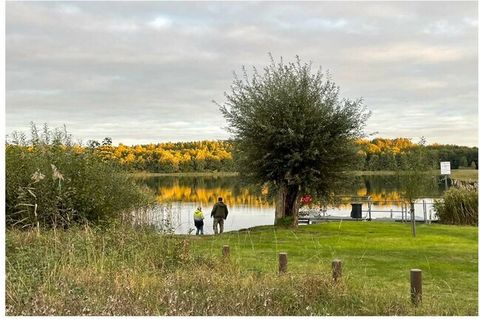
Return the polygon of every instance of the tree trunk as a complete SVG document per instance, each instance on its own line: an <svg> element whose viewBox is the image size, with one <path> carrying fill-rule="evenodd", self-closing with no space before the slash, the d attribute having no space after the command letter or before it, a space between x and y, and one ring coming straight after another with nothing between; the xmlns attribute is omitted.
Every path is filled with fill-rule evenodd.
<svg viewBox="0 0 480 319"><path fill-rule="evenodd" d="M275 212L275 224L277 224L278 220L285 217L285 204L286 186L281 185L278 190L276 195Z"/></svg>
<svg viewBox="0 0 480 319"><path fill-rule="evenodd" d="M300 187L297 185L281 185L277 193L276 203L275 218L275 223L276 225L280 218L291 217L292 221L291 226L298 227L298 214L300 206Z"/></svg>

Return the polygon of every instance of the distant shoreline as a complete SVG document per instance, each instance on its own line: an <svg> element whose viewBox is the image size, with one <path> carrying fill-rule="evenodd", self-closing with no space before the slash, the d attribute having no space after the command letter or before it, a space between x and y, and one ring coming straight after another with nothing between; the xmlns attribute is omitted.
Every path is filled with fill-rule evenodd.
<svg viewBox="0 0 480 319"><path fill-rule="evenodd" d="M134 177L226 177L237 176L240 174L237 172L194 172L172 173L163 173L141 172L137 172L128 174ZM462 181L478 181L478 170L474 169L453 169L449 178ZM394 175L397 173L394 171L352 171L351 174L357 176L370 176L374 175L379 176L385 176ZM434 170L430 172L434 175L440 175L438 171Z"/></svg>
<svg viewBox="0 0 480 319"><path fill-rule="evenodd" d="M170 173L164 173L142 172L136 172L134 173L130 173L129 175L136 177L166 177L170 176L175 177L200 177L204 176L211 177L220 177L239 176L238 172L192 172Z"/></svg>

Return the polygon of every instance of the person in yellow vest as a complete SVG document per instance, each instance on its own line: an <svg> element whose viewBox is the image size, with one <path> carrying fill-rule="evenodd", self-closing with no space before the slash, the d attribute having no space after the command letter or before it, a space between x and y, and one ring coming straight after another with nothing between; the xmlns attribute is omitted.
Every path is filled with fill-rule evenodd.
<svg viewBox="0 0 480 319"><path fill-rule="evenodd" d="M200 205L194 213L194 224L197 230L196 231L196 235L200 235L199 234L203 235L204 217L201 207L200 208Z"/></svg>

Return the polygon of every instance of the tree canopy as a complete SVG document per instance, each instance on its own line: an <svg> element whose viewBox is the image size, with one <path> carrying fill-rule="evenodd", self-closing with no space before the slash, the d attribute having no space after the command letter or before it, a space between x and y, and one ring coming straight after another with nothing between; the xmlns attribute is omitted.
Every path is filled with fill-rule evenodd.
<svg viewBox="0 0 480 319"><path fill-rule="evenodd" d="M229 125L228 130L233 134L234 144L234 156L237 162L237 169L242 175L259 183L268 183L277 194L276 211L276 221L287 216L294 226L297 222L300 195L307 193L327 198L344 179L344 172L355 163L357 148L354 141L364 136L363 131L369 115L361 100L340 99L339 88L332 80L329 74L324 75L320 70L313 72L311 63L302 63L298 56L296 62L284 63L282 59L278 64L271 56L271 62L260 74L254 67L251 76L243 67L243 78L234 75L231 93L225 93L226 101L220 108Z"/></svg>

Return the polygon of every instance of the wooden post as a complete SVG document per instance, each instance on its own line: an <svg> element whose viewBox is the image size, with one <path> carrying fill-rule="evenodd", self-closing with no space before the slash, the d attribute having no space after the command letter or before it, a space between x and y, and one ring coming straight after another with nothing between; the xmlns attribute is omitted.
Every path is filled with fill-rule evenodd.
<svg viewBox="0 0 480 319"><path fill-rule="evenodd" d="M223 247L222 254L224 258L228 258L230 254L230 249L228 245L224 245Z"/></svg>
<svg viewBox="0 0 480 319"><path fill-rule="evenodd" d="M402 217L401 221L403 224L404 220L404 205L405 204L401 203L401 211Z"/></svg>
<svg viewBox="0 0 480 319"><path fill-rule="evenodd" d="M287 253L279 253L279 273L286 273L287 271Z"/></svg>
<svg viewBox="0 0 480 319"><path fill-rule="evenodd" d="M422 298L422 271L419 269L411 269L410 272L411 294L411 299L412 303L416 306L421 302Z"/></svg>
<svg viewBox="0 0 480 319"><path fill-rule="evenodd" d="M393 209L390 209L390 218L393 219Z"/></svg>
<svg viewBox="0 0 480 319"><path fill-rule="evenodd" d="M342 264L341 260L336 259L332 261L332 276L334 281L338 281L340 278L342 274Z"/></svg>

